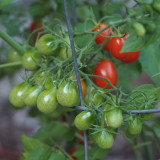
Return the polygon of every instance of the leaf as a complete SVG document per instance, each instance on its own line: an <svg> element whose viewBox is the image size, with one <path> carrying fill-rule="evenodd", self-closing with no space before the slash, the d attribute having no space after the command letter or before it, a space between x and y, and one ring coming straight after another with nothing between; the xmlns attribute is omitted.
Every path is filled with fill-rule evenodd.
<svg viewBox="0 0 160 160"><path fill-rule="evenodd" d="M52 153L48 160L66 160L65 156L61 153Z"/></svg>
<svg viewBox="0 0 160 160"><path fill-rule="evenodd" d="M1 9L12 3L19 1L20 0L1 0L0 3L0 9Z"/></svg>
<svg viewBox="0 0 160 160"><path fill-rule="evenodd" d="M26 152L29 152L35 149L36 148L41 147L48 148L50 147L44 144L38 140L33 138L27 137L26 135L22 135L22 141L24 149Z"/></svg>
<svg viewBox="0 0 160 160"><path fill-rule="evenodd" d="M157 73L160 73L160 62L159 64L160 60L160 50L158 42L157 42L153 44L148 47L142 51L141 55L139 60L141 64L143 69L150 77L156 84L160 85L160 80L159 82L160 76L160 74ZM153 76L157 74L158 74L157 76Z"/></svg>
<svg viewBox="0 0 160 160"><path fill-rule="evenodd" d="M27 156L25 160L48 160L51 154L52 154L51 150L46 148L39 147L35 149L27 154Z"/></svg>
<svg viewBox="0 0 160 160"><path fill-rule="evenodd" d="M55 142L60 141L65 139L66 140L71 140L75 137L74 136L75 131L72 129L70 129L65 126L61 123L57 121L56 121L49 123L44 126L40 129L38 131L34 136L34 138L35 138L49 145L52 145L54 141Z"/></svg>

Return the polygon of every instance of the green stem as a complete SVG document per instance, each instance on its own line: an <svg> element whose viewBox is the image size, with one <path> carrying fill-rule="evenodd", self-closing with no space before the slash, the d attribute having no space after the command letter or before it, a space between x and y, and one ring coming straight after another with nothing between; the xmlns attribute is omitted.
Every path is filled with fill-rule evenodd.
<svg viewBox="0 0 160 160"><path fill-rule="evenodd" d="M150 147L151 146L147 145L143 148L145 148L145 151L147 155L148 159L149 160L153 160ZM144 130L142 130L142 138L144 142L148 140L147 139L145 132L144 134Z"/></svg>
<svg viewBox="0 0 160 160"><path fill-rule="evenodd" d="M14 62L2 64L0 65L0 69L10 67L21 65L21 61L17 61L19 62Z"/></svg>
<svg viewBox="0 0 160 160"><path fill-rule="evenodd" d="M22 48L24 47L22 47L17 43L19 42L17 42L13 39L6 33L0 29L0 37L5 41L11 46L19 53L23 55L25 52L26 51Z"/></svg>

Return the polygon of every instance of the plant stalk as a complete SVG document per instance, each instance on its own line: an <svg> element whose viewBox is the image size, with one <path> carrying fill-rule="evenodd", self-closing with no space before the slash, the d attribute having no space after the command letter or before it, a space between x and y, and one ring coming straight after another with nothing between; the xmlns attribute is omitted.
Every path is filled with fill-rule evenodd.
<svg viewBox="0 0 160 160"><path fill-rule="evenodd" d="M21 65L21 61L17 61L19 62L14 62L2 64L0 65L0 69L10 67L17 66Z"/></svg>

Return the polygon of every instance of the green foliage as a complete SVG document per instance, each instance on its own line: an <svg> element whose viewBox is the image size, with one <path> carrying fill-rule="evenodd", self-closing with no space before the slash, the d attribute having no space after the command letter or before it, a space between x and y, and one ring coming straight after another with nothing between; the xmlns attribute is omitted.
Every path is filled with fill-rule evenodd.
<svg viewBox="0 0 160 160"><path fill-rule="evenodd" d="M20 0L1 0L0 3L0 9L2 9L7 6Z"/></svg>

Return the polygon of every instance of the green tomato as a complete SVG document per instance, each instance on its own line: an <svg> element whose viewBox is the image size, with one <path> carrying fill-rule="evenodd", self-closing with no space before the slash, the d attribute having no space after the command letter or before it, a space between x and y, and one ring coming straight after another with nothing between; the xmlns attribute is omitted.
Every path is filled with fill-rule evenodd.
<svg viewBox="0 0 160 160"><path fill-rule="evenodd" d="M121 126L123 122L123 117L122 110L118 108L110 108L109 110L111 111L105 111L104 114L106 125L113 128L117 128Z"/></svg>
<svg viewBox="0 0 160 160"><path fill-rule="evenodd" d="M61 85L59 87L57 93L57 99L60 105L61 104L63 106L68 107L72 107L79 104L79 94L78 89L75 83L73 82L63 81Z"/></svg>
<svg viewBox="0 0 160 160"><path fill-rule="evenodd" d="M160 0L154 0L153 5L153 9L158 12L160 13Z"/></svg>
<svg viewBox="0 0 160 160"><path fill-rule="evenodd" d="M86 95L85 99L85 103L88 105L93 104L96 106L97 106L103 103L104 102L104 98L102 94L98 91L94 89L92 91L91 89L90 95Z"/></svg>
<svg viewBox="0 0 160 160"><path fill-rule="evenodd" d="M18 108L21 108L25 106L25 104L23 98L24 95L28 88L32 86L27 82L24 82L16 86L12 89L10 93L9 98L11 104Z"/></svg>
<svg viewBox="0 0 160 160"><path fill-rule="evenodd" d="M40 55L36 50L32 49L30 50L24 54L23 58L22 59L22 65L25 69L29 70L33 71L31 70L35 70L40 67L39 66L38 64L40 64L42 59Z"/></svg>
<svg viewBox="0 0 160 160"><path fill-rule="evenodd" d="M25 92L24 97L24 101L27 106L33 107L37 106L37 101L38 97L42 91L44 89L40 86L36 85L36 86L31 87Z"/></svg>
<svg viewBox="0 0 160 160"><path fill-rule="evenodd" d="M90 111L83 111L75 117L74 123L76 127L80 130L86 130L90 128L88 127L92 127L91 126L94 122L95 118L94 114Z"/></svg>
<svg viewBox="0 0 160 160"><path fill-rule="evenodd" d="M97 135L97 139L96 137L97 144L99 147L104 149L111 148L114 142L114 138L113 138L112 134L111 134L105 130L100 131Z"/></svg>
<svg viewBox="0 0 160 160"><path fill-rule="evenodd" d="M143 24L142 24L138 22L134 22L132 25L137 35L141 37L145 35L146 31L146 30Z"/></svg>
<svg viewBox="0 0 160 160"><path fill-rule="evenodd" d="M8 56L9 60L9 61L14 62L21 61L22 60L22 56L15 50L12 48L9 52Z"/></svg>
<svg viewBox="0 0 160 160"><path fill-rule="evenodd" d="M58 41L56 37L50 34L46 34L42 36L38 41L36 45L38 50L42 56L50 56L56 53L56 52L58 48Z"/></svg>
<svg viewBox="0 0 160 160"><path fill-rule="evenodd" d="M142 128L142 121L138 118L140 117L135 117L137 116L133 117L133 120L130 120L128 125L127 128L128 133L132 135L137 135L141 132Z"/></svg>
<svg viewBox="0 0 160 160"><path fill-rule="evenodd" d="M147 32L152 33L155 31L156 27L156 26L153 22L148 24L147 23L146 28Z"/></svg>
<svg viewBox="0 0 160 160"><path fill-rule="evenodd" d="M56 109L58 106L58 102L56 97L57 89L55 88L52 88L45 90L42 92L41 93L38 97L37 102L37 106L40 111L47 114L50 113L51 113L56 110Z"/></svg>

